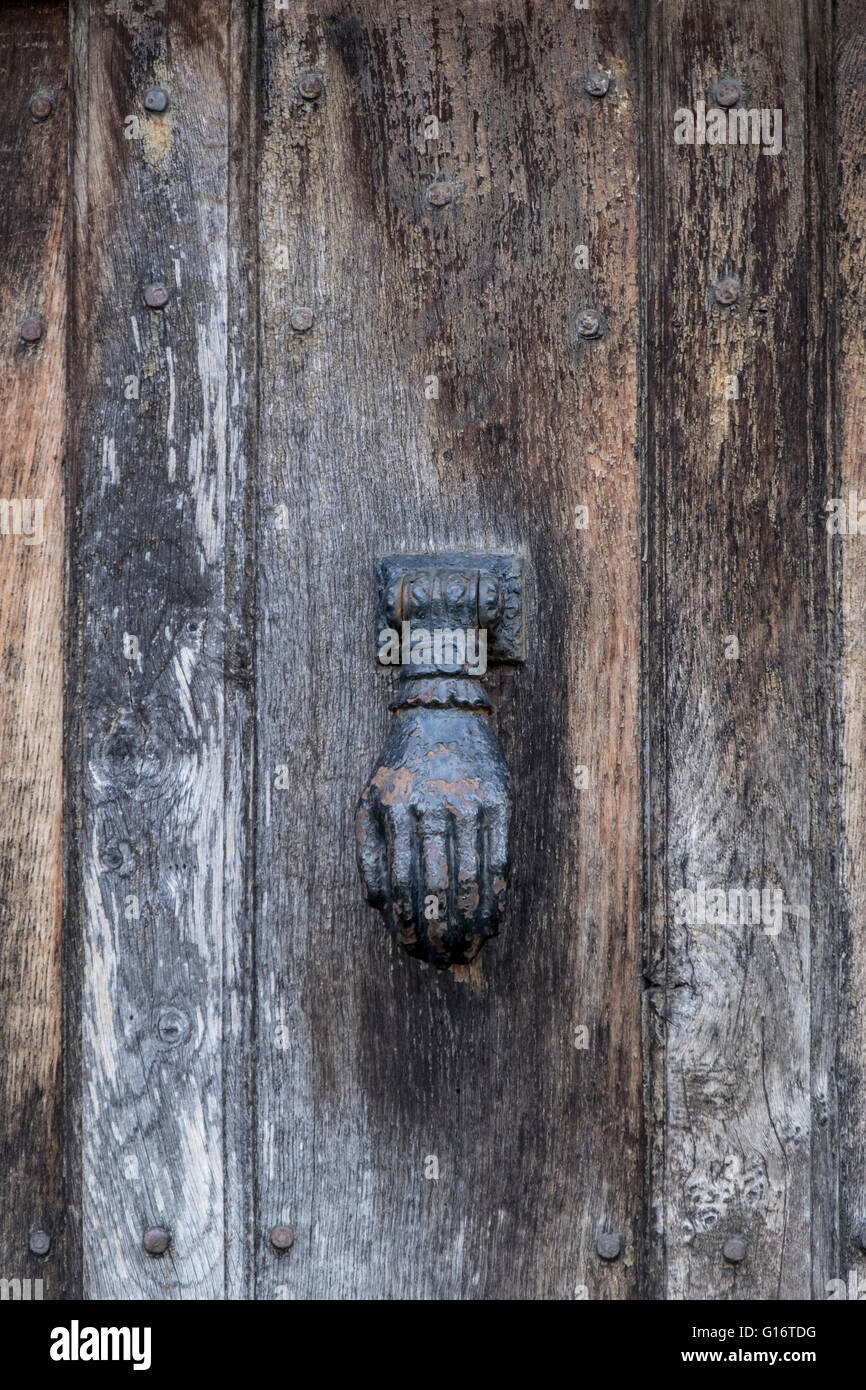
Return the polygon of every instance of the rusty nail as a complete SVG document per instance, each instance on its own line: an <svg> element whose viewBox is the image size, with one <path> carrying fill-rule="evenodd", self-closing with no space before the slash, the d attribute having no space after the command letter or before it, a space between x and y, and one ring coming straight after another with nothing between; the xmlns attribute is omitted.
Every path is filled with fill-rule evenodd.
<svg viewBox="0 0 866 1390"><path fill-rule="evenodd" d="M170 1235L164 1227L153 1227L146 1230L143 1237L143 1247L147 1254L154 1256L161 1256L168 1249L170 1242Z"/></svg>
<svg viewBox="0 0 866 1390"><path fill-rule="evenodd" d="M154 87L147 90L144 97L144 105L146 110L152 113L159 114L163 113L167 109L168 103L168 95L164 89L158 87Z"/></svg>
<svg viewBox="0 0 866 1390"><path fill-rule="evenodd" d="M579 334L583 337L590 338L599 336L601 324L600 317L596 312L590 310L586 310L579 313L577 325Z"/></svg>
<svg viewBox="0 0 866 1390"><path fill-rule="evenodd" d="M732 1236L727 1238L724 1244L722 1253L724 1258L727 1262L736 1264L742 1262L745 1258L747 1249L745 1240L740 1236Z"/></svg>
<svg viewBox="0 0 866 1390"><path fill-rule="evenodd" d="M608 92L610 85L610 75L601 69L588 74L585 80L585 89L591 96L598 97L602 97Z"/></svg>
<svg viewBox="0 0 866 1390"><path fill-rule="evenodd" d="M452 191L450 187L447 183L440 182L431 185L427 190L426 196L429 203L435 207L441 207L450 204L452 197Z"/></svg>
<svg viewBox="0 0 866 1390"><path fill-rule="evenodd" d="M601 1232L596 1239L596 1249L599 1257L605 1260L614 1260L618 1258L621 1252L621 1238L619 1234L614 1232Z"/></svg>
<svg viewBox="0 0 866 1390"><path fill-rule="evenodd" d="M292 329L297 332L305 332L309 330L313 323L313 311L309 307L301 306L295 306L291 312L290 321Z"/></svg>
<svg viewBox="0 0 866 1390"><path fill-rule="evenodd" d="M24 320L21 324L19 330L19 336L22 341L30 343L36 342L40 340L43 334L44 328L42 321L36 317L31 317Z"/></svg>
<svg viewBox="0 0 866 1390"><path fill-rule="evenodd" d="M33 97L29 104L29 108L32 118L37 121L42 121L48 118L52 114L54 107L51 97L45 94L38 94Z"/></svg>
<svg viewBox="0 0 866 1390"><path fill-rule="evenodd" d="M274 1249L278 1251L285 1251L291 1248L294 1240L294 1236L292 1228L286 1225L275 1225L271 1230L269 1236L270 1242Z"/></svg>
<svg viewBox="0 0 866 1390"><path fill-rule="evenodd" d="M322 95L324 88L323 80L319 72L311 71L301 75L298 82L298 90L303 99L307 101L314 101Z"/></svg>
<svg viewBox="0 0 866 1390"><path fill-rule="evenodd" d="M50 1248L51 1240L50 1234L43 1230L35 1230L30 1233L29 1242L29 1248L31 1252L36 1255L43 1256L48 1254Z"/></svg>
<svg viewBox="0 0 866 1390"><path fill-rule="evenodd" d="M717 304L724 307L730 306L738 300L740 292L739 282L733 277L726 277L716 283L713 287L714 298Z"/></svg>
<svg viewBox="0 0 866 1390"><path fill-rule="evenodd" d="M714 102L720 106L728 108L743 99L744 91L742 84L736 79L732 77L724 77L719 79L711 86L709 95Z"/></svg>
<svg viewBox="0 0 866 1390"><path fill-rule="evenodd" d="M149 308L158 309L162 308L167 304L169 297L169 293L167 287L162 282L155 282L145 287L143 296L145 303Z"/></svg>

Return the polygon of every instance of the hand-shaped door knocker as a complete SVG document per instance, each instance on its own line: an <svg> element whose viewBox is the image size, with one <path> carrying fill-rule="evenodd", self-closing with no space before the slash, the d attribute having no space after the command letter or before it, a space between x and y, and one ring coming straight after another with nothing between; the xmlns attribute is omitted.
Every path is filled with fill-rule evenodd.
<svg viewBox="0 0 866 1390"><path fill-rule="evenodd" d="M515 662L523 659L522 563L513 556L457 554L386 557L378 565L377 641L379 662L400 667L399 690L390 707L397 712L382 756L361 797L355 819L359 867L368 902L382 913L390 932L409 953L441 968L472 962L487 939L498 932L506 895L511 792L509 775L492 723L491 704L481 682L488 662Z"/></svg>

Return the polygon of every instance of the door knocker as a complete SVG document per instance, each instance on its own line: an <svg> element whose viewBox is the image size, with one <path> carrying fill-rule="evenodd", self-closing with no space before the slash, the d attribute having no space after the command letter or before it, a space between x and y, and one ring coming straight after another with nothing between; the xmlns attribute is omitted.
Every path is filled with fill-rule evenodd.
<svg viewBox="0 0 866 1390"><path fill-rule="evenodd" d="M359 801L355 819L358 861L367 901L381 912L389 931L409 953L441 968L472 962L487 939L498 933L506 896L511 785L492 719L492 705L482 683L488 662L522 662L524 654L522 560L512 556L462 554L388 557L377 565L377 660L400 669L399 688L390 708L396 712L383 753Z"/></svg>

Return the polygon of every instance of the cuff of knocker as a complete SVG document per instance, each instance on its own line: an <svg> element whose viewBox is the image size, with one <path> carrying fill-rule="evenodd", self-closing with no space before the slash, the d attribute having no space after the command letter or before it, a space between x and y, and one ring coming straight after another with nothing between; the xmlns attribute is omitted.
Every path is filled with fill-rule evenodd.
<svg viewBox="0 0 866 1390"><path fill-rule="evenodd" d="M421 706L460 708L490 710L492 706L479 678L434 675L422 677L402 678L398 692L390 706L392 710Z"/></svg>

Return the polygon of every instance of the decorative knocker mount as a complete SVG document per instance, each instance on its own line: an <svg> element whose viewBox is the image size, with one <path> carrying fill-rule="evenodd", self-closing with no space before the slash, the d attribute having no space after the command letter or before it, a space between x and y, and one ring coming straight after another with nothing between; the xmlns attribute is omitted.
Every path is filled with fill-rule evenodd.
<svg viewBox="0 0 866 1390"><path fill-rule="evenodd" d="M413 955L440 967L472 962L487 939L498 932L506 894L511 793L509 776L492 722L491 703L481 681L489 662L522 662L524 654L522 562L514 556L457 553L452 555L389 556L378 563L377 642L379 662L400 667L399 689L390 707L397 712L382 756L361 797L356 814L358 862L368 902L381 912L392 935Z"/></svg>

